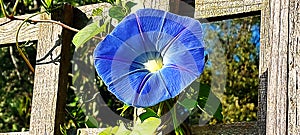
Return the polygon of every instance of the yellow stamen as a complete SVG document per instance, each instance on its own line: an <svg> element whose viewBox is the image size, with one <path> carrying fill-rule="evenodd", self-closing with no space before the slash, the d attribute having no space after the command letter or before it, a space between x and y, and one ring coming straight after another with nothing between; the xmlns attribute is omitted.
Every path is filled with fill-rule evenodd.
<svg viewBox="0 0 300 135"><path fill-rule="evenodd" d="M151 72L151 73L155 72L159 70L163 67L163 64L162 59L152 59L154 60L149 60L145 63L144 64L145 68Z"/></svg>

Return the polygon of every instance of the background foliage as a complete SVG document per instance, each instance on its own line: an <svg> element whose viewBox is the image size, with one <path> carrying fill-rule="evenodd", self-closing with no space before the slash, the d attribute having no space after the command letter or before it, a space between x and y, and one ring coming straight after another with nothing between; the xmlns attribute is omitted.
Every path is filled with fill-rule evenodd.
<svg viewBox="0 0 300 135"><path fill-rule="evenodd" d="M223 123L229 123L241 121L252 121L257 119L256 113L257 111L258 90L259 80L258 76L259 62L259 32L260 16L252 16L248 17L209 23L207 24L203 24L205 33L205 40L207 48L207 52L210 56L210 59L207 64L203 74L201 75L200 82L209 86L215 86L212 90L221 100L222 105ZM211 124L218 122L212 119ZM213 73L217 77L212 78ZM224 84L226 86L220 86L220 84ZM202 116L200 119L206 118ZM199 113L195 115L202 114Z"/></svg>
<svg viewBox="0 0 300 135"><path fill-rule="evenodd" d="M23 67L27 64L19 57L18 53L14 47L4 47L0 49L0 60L1 58L0 70L1 74L0 75L0 132L15 131L19 131L23 130L28 129L29 125L30 112L32 95L33 79L33 74L26 68ZM35 54L35 48L31 47L28 47L24 49L30 54ZM35 55L29 55L30 61L35 61Z"/></svg>
<svg viewBox="0 0 300 135"><path fill-rule="evenodd" d="M240 121L249 121L256 120L258 80L259 24L259 16L250 17L211 23L203 25L205 33L205 39L207 47L207 53L211 56L207 64L206 68L199 81L203 85L209 89L213 84L215 78L211 78L212 74L219 74L222 72L215 70L217 65L214 63L225 64L227 71L222 75L226 75L227 80L217 80L224 82L226 90L222 90L221 86L211 90L221 99L223 119L219 119L215 118L210 120L210 124L221 123L230 123ZM27 69L25 64L21 59L17 52L15 46L0 48L0 58L2 61L0 68L1 73L0 78L0 132L28 130L29 126L30 111L33 85L33 74ZM92 113L99 113L99 110L89 113L84 113L85 109L82 109L82 101L88 101L87 97L80 97L79 93L81 88L75 88L71 86L68 91L67 105L66 110L66 122L63 129L70 134L75 132L78 127L99 127L104 120L96 119ZM104 101L106 103L120 115L121 111L116 109L122 107L122 103L118 101L113 95L108 92L98 77L97 83L101 91L106 91L101 93ZM34 13L39 11L42 4L39 0L21 0L19 4L17 14ZM75 6L101 2L105 1L113 4L114 0L53 0L53 7L61 3L68 2ZM30 42L22 47L30 59L31 63L35 63L36 46L36 42ZM199 109L195 109L189 120L191 124L210 118L206 113L204 113ZM82 85L95 80L76 79L76 74L73 74L73 84L81 81ZM15 0L4 0L5 4L8 5L7 9L11 9ZM217 59L216 52L220 52L225 55L226 60ZM90 58L86 55L77 57L88 64ZM128 118L132 118L132 108L123 115ZM90 50L84 50L82 54L92 53ZM77 73L85 76L85 72L79 71ZM92 102L87 108L93 108ZM92 121L100 121L98 124ZM216 40L217 38L218 42L211 42ZM222 48L217 48L217 46L222 46Z"/></svg>

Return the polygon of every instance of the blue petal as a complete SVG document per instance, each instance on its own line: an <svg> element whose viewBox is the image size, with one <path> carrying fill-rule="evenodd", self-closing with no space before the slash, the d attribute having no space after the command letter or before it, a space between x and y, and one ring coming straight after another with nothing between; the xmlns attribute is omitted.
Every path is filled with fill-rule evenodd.
<svg viewBox="0 0 300 135"><path fill-rule="evenodd" d="M153 106L154 105L161 101L171 98L171 96L169 92L166 84L165 84L160 72L156 72L156 73L149 74L149 76L146 81L141 84L142 87L140 87L140 92L135 95L135 100L133 101L133 105L137 105L139 107Z"/></svg>
<svg viewBox="0 0 300 135"><path fill-rule="evenodd" d="M160 102L176 96L202 74L204 66L204 45L201 24L192 18L179 16L174 14L159 10L151 9L142 9L133 14L128 15L120 23L96 48L94 52L95 66L97 72L107 86L109 91L113 93L117 98L129 105L140 107L145 107L152 106ZM164 67L157 72L151 73L145 68L144 64L149 60L160 58L162 56Z"/></svg>

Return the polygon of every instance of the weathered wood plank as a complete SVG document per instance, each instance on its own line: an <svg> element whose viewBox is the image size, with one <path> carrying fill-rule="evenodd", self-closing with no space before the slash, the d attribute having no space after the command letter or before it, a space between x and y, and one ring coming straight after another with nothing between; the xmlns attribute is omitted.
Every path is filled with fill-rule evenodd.
<svg viewBox="0 0 300 135"><path fill-rule="evenodd" d="M259 71L259 75L261 75L266 72L269 66L270 62L271 55L270 57L271 49L271 45L269 39L269 33L268 35L270 28L270 24L269 26L270 20L270 12L269 1L267 0L265 1L264 2L262 6L264 6L263 7L261 11L261 18L260 35L260 45L261 43L260 50Z"/></svg>
<svg viewBox="0 0 300 135"><path fill-rule="evenodd" d="M195 11L195 18L204 18L220 16L236 14L241 13L254 11L258 11L262 9L262 6L263 0L196 0Z"/></svg>
<svg viewBox="0 0 300 135"><path fill-rule="evenodd" d="M170 8L169 3L170 0L162 0L164 1L160 0L124 0L127 1L131 1L135 3L137 3L137 5L132 8L133 13L134 12L139 9L146 8L150 8L159 9L167 11L169 11Z"/></svg>
<svg viewBox="0 0 300 135"><path fill-rule="evenodd" d="M31 113L30 128L30 134L39 135L43 134L52 135L57 135L61 134L59 125L63 123L64 119L67 86L68 82L68 72L70 64L70 53L71 35L68 30L64 30L59 26L55 24L48 24L41 24L40 27L38 42L37 53L36 59L37 59L34 82L33 96ZM71 26L73 19L73 9L70 5L65 5L63 11L57 12L51 15L51 19L58 20L63 22ZM44 13L41 18L49 19Z"/></svg>
<svg viewBox="0 0 300 135"><path fill-rule="evenodd" d="M0 135L29 135L29 134L28 130L27 132L12 132L4 133L0 133Z"/></svg>
<svg viewBox="0 0 300 135"><path fill-rule="evenodd" d="M269 38L269 42L271 45L271 54L269 70L268 74L268 78L267 103L267 109L266 130L266 134L278 135L287 134L287 111L288 103L287 105L288 97L288 84L287 86L288 80L288 54L289 24L288 20L289 12L289 0L271 0L269 6L270 4L270 16L268 17L269 25L269 32L268 30Z"/></svg>
<svg viewBox="0 0 300 135"><path fill-rule="evenodd" d="M105 130L104 128L82 128L77 130L77 135L97 135L101 132Z"/></svg>
<svg viewBox="0 0 300 135"><path fill-rule="evenodd" d="M227 135L240 134L254 135L259 134L258 131L257 123L255 122L236 122L238 123L226 124L209 125L201 126L194 126L196 125L191 126L192 134L193 135L219 135L223 134Z"/></svg>
<svg viewBox="0 0 300 135"><path fill-rule="evenodd" d="M39 36L37 59L41 59L46 56L45 63L46 61L51 63L47 64L40 65L38 62L35 68L35 72L34 87L33 94L32 107L30 125L30 134L54 134L55 113L56 107L57 93L58 87L58 83L59 63L50 62L54 60L52 60L46 55L49 51L54 59L59 56L61 48L60 43L61 42L58 36L61 32L60 26L55 25L51 24L41 24L40 27L41 33ZM53 47L54 50L50 52Z"/></svg>
<svg viewBox="0 0 300 135"><path fill-rule="evenodd" d="M263 135L266 134L266 125L267 105L267 99L268 79L268 75L269 71L268 69L270 61L271 48L271 44L269 42L269 31L270 27L269 22L270 14L269 1L267 0L265 1L264 1L262 5L261 16L260 35L260 48L259 67L259 74L260 82L258 96L258 120L259 134Z"/></svg>
<svg viewBox="0 0 300 135"><path fill-rule="evenodd" d="M1 46L1 45L15 43L16 41L16 32L19 26L20 24L21 26L22 21L17 20L13 21L10 21L10 19L4 18L0 18L0 48ZM20 30L19 37L18 41L21 42L36 40L38 39L38 32L39 24L25 24ZM27 14L29 15L17 16L21 18L26 18L32 15L33 14ZM32 18L36 19L39 19L39 15L38 15Z"/></svg>
<svg viewBox="0 0 300 135"><path fill-rule="evenodd" d="M300 121L299 123L300 117L300 91L299 87L300 81L299 82L300 76L300 25L300 21L299 23L300 17L299 15L300 11L300 2L299 0L297 1L289 1L289 11L290 9L289 16L289 43L288 52L289 62L288 66L289 70L288 77L288 130L288 134L300 134L299 128L300 126Z"/></svg>

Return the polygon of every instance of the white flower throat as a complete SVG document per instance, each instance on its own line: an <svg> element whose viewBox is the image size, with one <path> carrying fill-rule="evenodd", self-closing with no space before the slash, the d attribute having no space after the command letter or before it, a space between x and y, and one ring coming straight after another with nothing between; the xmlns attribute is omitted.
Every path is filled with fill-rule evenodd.
<svg viewBox="0 0 300 135"><path fill-rule="evenodd" d="M149 60L145 63L144 64L145 68L151 72L151 73L155 72L159 70L163 67L163 64L162 59L158 58L160 59L155 59Z"/></svg>

